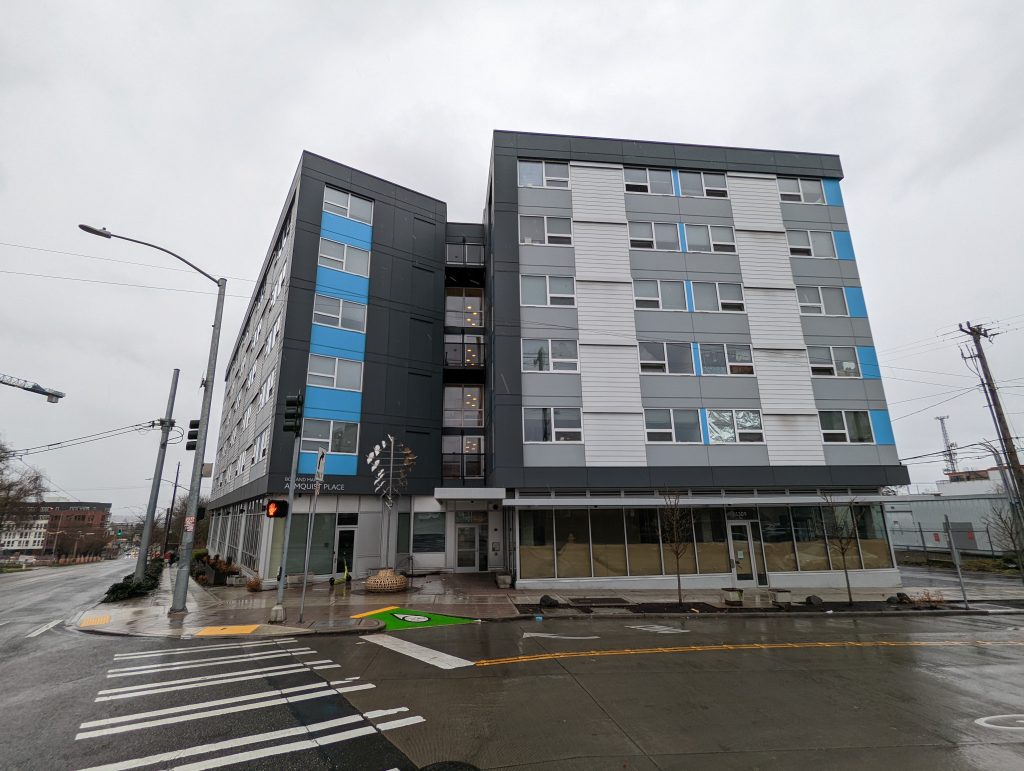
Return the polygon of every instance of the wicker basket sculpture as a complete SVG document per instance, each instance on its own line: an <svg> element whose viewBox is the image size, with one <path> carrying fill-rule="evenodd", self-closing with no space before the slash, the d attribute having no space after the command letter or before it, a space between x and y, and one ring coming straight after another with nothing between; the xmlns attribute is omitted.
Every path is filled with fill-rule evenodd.
<svg viewBox="0 0 1024 771"><path fill-rule="evenodd" d="M396 572L391 568L383 568L365 580L364 589L369 592L382 593L400 592L407 589L408 581L406 577Z"/></svg>

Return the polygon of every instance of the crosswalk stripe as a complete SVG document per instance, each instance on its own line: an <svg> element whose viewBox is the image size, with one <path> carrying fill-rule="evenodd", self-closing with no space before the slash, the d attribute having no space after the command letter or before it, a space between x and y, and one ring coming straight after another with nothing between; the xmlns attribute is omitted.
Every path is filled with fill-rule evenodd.
<svg viewBox="0 0 1024 771"><path fill-rule="evenodd" d="M150 668L138 670L134 668L129 668L130 671L110 670L107 679L114 678L152 674L223 665L240 664L292 656L297 657L301 656L316 655L314 650L293 652L269 653L257 656L251 656L225 661L211 661L177 664L160 668Z"/></svg>
<svg viewBox="0 0 1024 771"><path fill-rule="evenodd" d="M27 635L26 634L26 639L35 637L51 629L62 622L63 619L57 619L41 626Z"/></svg>
<svg viewBox="0 0 1024 771"><path fill-rule="evenodd" d="M144 690L157 687L169 686L204 681L215 681L223 678L260 673L267 673L299 667L304 668L303 662L295 662L285 664L221 673L188 677L174 680L162 681L105 689L98 691L99 696L110 694Z"/></svg>
<svg viewBox="0 0 1024 771"><path fill-rule="evenodd" d="M406 726L425 722L424 718L420 716L412 716L410 717L404 718L379 724L376 726L378 730L383 731L391 730Z"/></svg>
<svg viewBox="0 0 1024 771"><path fill-rule="evenodd" d="M115 654L113 659L117 660L179 655L185 653L232 649L248 648L297 642L295 637L276 639L272 641L249 642L209 645L195 645L183 648L179 648L157 651Z"/></svg>
<svg viewBox="0 0 1024 771"><path fill-rule="evenodd" d="M166 668L177 667L196 662L216 662L220 663L284 655L299 652L313 652L307 647L281 649L280 651L263 651L251 653L193 659L189 659L170 662L162 662L109 669L108 672L122 672L151 670L155 671Z"/></svg>
<svg viewBox="0 0 1024 771"><path fill-rule="evenodd" d="M346 731L282 745L224 756L195 763L175 767L175 771L202 771L226 765L231 765L260 758L312 749L376 733L376 728L367 726Z"/></svg>
<svg viewBox="0 0 1024 771"><path fill-rule="evenodd" d="M218 676L208 680L203 678L198 682L187 682L179 685L151 687L138 690L97 697L94 701L99 702L117 700L199 688L244 681L305 673L310 670L300 664L272 668L278 671L264 672L234 677L226 677ZM194 678L186 678L186 680L194 680Z"/></svg>

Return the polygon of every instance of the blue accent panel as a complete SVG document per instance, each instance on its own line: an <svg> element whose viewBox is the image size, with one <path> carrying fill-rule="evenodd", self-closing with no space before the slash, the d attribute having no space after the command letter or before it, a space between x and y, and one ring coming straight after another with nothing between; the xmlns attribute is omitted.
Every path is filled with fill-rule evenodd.
<svg viewBox="0 0 1024 771"><path fill-rule="evenodd" d="M895 441L888 410L870 410L869 412L872 429L876 445L895 445Z"/></svg>
<svg viewBox="0 0 1024 771"><path fill-rule="evenodd" d="M336 455L328 454L325 459L325 476L356 476L358 467L358 456L352 455ZM298 467L298 473L311 475L315 474L317 454L310 452L301 452Z"/></svg>
<svg viewBox="0 0 1024 771"><path fill-rule="evenodd" d="M694 300L692 284L691 280L685 280L684 285L686 302L687 304L687 309L690 313L694 311Z"/></svg>
<svg viewBox="0 0 1024 771"><path fill-rule="evenodd" d="M881 379L880 370L877 357L876 349L871 346L857 346L857 352L860 363L861 372L863 379Z"/></svg>
<svg viewBox="0 0 1024 771"><path fill-rule="evenodd" d="M327 356L363 361L365 357L366 336L364 334L320 325L312 323L310 346L310 352Z"/></svg>
<svg viewBox="0 0 1024 771"><path fill-rule="evenodd" d="M370 225L325 211L322 212L321 233L323 237L363 248L369 250L372 242L372 229Z"/></svg>
<svg viewBox="0 0 1024 771"><path fill-rule="evenodd" d="M826 204L832 206L844 206L839 179L822 179Z"/></svg>
<svg viewBox="0 0 1024 771"><path fill-rule="evenodd" d="M316 277L316 291L321 294L346 300L351 300L365 304L368 302L368 296L369 278L323 267L318 265Z"/></svg>
<svg viewBox="0 0 1024 771"><path fill-rule="evenodd" d="M852 317L867 318L866 306L864 298L863 289L859 287L845 287L844 291L849 314Z"/></svg>
<svg viewBox="0 0 1024 771"><path fill-rule="evenodd" d="M699 416L702 439L703 444L708 445L710 444L707 416L707 410L703 408L699 410Z"/></svg>
<svg viewBox="0 0 1024 771"><path fill-rule="evenodd" d="M360 418L361 408L361 393L313 386L307 386L303 411L305 417L311 418L340 420L358 422Z"/></svg>
<svg viewBox="0 0 1024 771"><path fill-rule="evenodd" d="M838 230L833 232L837 256L839 260L854 260L855 258L851 237L849 231Z"/></svg>
<svg viewBox="0 0 1024 771"><path fill-rule="evenodd" d="M695 376L702 376L702 371L699 350L699 343L691 343L692 353L694 361Z"/></svg>
<svg viewBox="0 0 1024 771"><path fill-rule="evenodd" d="M685 223L681 223L678 225L680 236L681 251L685 253L688 249L686 240L685 227Z"/></svg>
<svg viewBox="0 0 1024 771"><path fill-rule="evenodd" d="M673 184L674 196L679 197L681 194L681 188L678 175L678 170L672 168L672 172L671 170Z"/></svg>

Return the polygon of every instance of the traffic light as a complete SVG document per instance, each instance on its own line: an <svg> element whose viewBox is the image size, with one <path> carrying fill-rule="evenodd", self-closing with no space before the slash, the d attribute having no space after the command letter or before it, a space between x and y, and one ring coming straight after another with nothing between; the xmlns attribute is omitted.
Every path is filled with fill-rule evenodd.
<svg viewBox="0 0 1024 771"><path fill-rule="evenodd" d="M117 532L117 536L118 538L122 537L123 533L122 529L118 529Z"/></svg>
<svg viewBox="0 0 1024 771"><path fill-rule="evenodd" d="M199 521L204 519L206 515L206 506L198 505L196 512L196 520Z"/></svg>
<svg viewBox="0 0 1024 771"><path fill-rule="evenodd" d="M200 422L199 420L191 420L189 423L189 429L187 433L186 450L189 451L196 451Z"/></svg>
<svg viewBox="0 0 1024 771"><path fill-rule="evenodd" d="M267 518L282 518L287 517L289 511L287 500L269 500L266 504L265 510Z"/></svg>
<svg viewBox="0 0 1024 771"><path fill-rule="evenodd" d="M304 400L301 393L294 395L290 395L286 397L285 402L284 425L283 424L284 431L294 433L292 434L301 435L302 427L303 405Z"/></svg>

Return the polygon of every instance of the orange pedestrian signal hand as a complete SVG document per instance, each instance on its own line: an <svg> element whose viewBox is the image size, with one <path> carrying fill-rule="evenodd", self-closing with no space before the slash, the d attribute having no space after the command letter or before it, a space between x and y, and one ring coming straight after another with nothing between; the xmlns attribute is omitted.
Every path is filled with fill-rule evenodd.
<svg viewBox="0 0 1024 771"><path fill-rule="evenodd" d="M267 518L282 518L287 517L289 509L288 508L288 502L285 500L269 500L266 505L265 510Z"/></svg>

